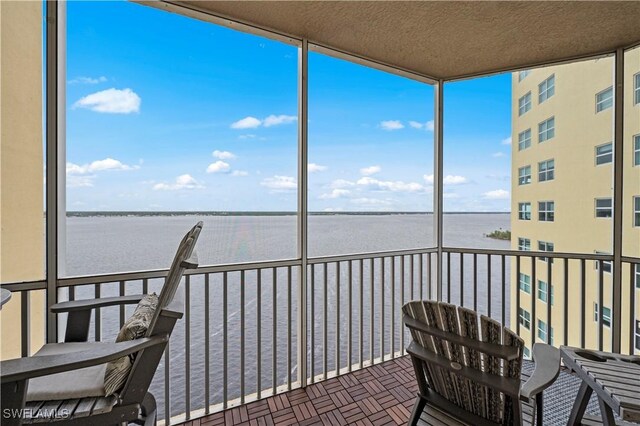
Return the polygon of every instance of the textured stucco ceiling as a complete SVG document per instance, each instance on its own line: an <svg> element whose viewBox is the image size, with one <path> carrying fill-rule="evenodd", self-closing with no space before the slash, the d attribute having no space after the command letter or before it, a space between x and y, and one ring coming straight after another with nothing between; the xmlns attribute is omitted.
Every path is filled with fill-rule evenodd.
<svg viewBox="0 0 640 426"><path fill-rule="evenodd" d="M425 75L447 79L462 76L520 67L594 54L627 46L640 41L640 1L575 1L571 2L551 1L540 2L438 1L202 1L189 0L172 2L196 7L218 15L290 35Z"/></svg>

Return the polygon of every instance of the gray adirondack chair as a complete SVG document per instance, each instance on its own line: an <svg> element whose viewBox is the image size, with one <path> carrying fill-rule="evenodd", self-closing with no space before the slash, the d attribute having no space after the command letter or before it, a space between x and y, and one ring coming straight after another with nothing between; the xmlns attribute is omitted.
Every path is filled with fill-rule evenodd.
<svg viewBox="0 0 640 426"><path fill-rule="evenodd" d="M199 222L182 239L158 299L158 304L145 337L119 343L87 342L92 309L138 303L145 295L139 295L64 302L52 306L51 311L57 314L68 313L64 343L47 344L32 357L4 361L0 363L2 394L2 425L17 425L33 423L52 423L68 425L93 425L135 423L149 425L156 423L156 404L153 396L148 389L177 320L183 316L183 305L182 294L177 290L185 269L198 267L194 249L203 224ZM123 388L116 395L104 396L104 379L105 363L136 353L135 360ZM38 388L37 397L50 392L46 400L34 400L29 388Z"/></svg>
<svg viewBox="0 0 640 426"><path fill-rule="evenodd" d="M534 371L529 379L522 385L521 374L524 342L520 337L494 320L469 309L441 302L429 301L411 301L403 306L403 321L410 331L412 340L407 349L411 357L418 384L419 392L408 423L415 426L421 420L428 424L490 426L503 425L542 424L542 391L552 384L558 376L560 367L560 354L557 348L537 342L533 347Z"/></svg>

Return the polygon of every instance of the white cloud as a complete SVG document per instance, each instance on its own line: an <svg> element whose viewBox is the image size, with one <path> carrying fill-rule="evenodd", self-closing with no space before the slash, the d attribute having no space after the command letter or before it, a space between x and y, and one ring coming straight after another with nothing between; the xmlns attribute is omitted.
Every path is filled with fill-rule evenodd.
<svg viewBox="0 0 640 426"><path fill-rule="evenodd" d="M396 120L387 120L385 121L381 121L380 123L380 127L385 130L390 131L402 129L404 128L404 126L400 121Z"/></svg>
<svg viewBox="0 0 640 426"><path fill-rule="evenodd" d="M466 177L458 175L447 175L443 177L443 185L456 185L468 183L468 179ZM424 175L423 178L428 184L433 185L434 181L434 174Z"/></svg>
<svg viewBox="0 0 640 426"><path fill-rule="evenodd" d="M263 120L263 127L269 127L282 124L288 124L293 122L297 120L297 116L285 115L270 115Z"/></svg>
<svg viewBox="0 0 640 426"><path fill-rule="evenodd" d="M492 157L497 158L503 157L505 154L502 152L496 152L492 154Z"/></svg>
<svg viewBox="0 0 640 426"><path fill-rule="evenodd" d="M254 134L244 134L237 137L240 139L251 139L256 138L256 135Z"/></svg>
<svg viewBox="0 0 640 426"><path fill-rule="evenodd" d="M249 173L245 171L238 170L234 170L231 174L232 176L237 177L241 177L248 176Z"/></svg>
<svg viewBox="0 0 640 426"><path fill-rule="evenodd" d="M364 197L363 198L359 198L353 199L350 201L355 204L368 205L392 205L391 201L372 198L368 198Z"/></svg>
<svg viewBox="0 0 640 426"><path fill-rule="evenodd" d="M217 150L213 151L212 156L221 160L234 159L236 158L236 155L228 151L224 151Z"/></svg>
<svg viewBox="0 0 640 426"><path fill-rule="evenodd" d="M320 165L315 163L308 163L308 169L307 169L309 173L321 172L326 170L327 168L327 166Z"/></svg>
<svg viewBox="0 0 640 426"><path fill-rule="evenodd" d="M261 185L275 191L288 191L297 189L297 183L294 177L284 176L275 175L275 176L268 178L263 179L260 184Z"/></svg>
<svg viewBox="0 0 640 426"><path fill-rule="evenodd" d="M96 84L107 81L106 77L102 76L95 78L83 76L80 76L73 79L68 82L70 84Z"/></svg>
<svg viewBox="0 0 640 426"><path fill-rule="evenodd" d="M250 129L257 128L261 126L270 127L278 125L287 124L297 121L297 116L289 115L275 115L271 114L262 120L252 116L248 116L231 124L231 128L236 129ZM256 135L244 135L240 138L252 138Z"/></svg>
<svg viewBox="0 0 640 426"><path fill-rule="evenodd" d="M351 191L346 189L333 189L330 193L324 194L322 194L318 197L321 199L333 199L347 197L351 195Z"/></svg>
<svg viewBox="0 0 640 426"><path fill-rule="evenodd" d="M231 128L236 129L244 129L255 128L259 127L262 123L261 120L251 116L248 116L231 124Z"/></svg>
<svg viewBox="0 0 640 426"><path fill-rule="evenodd" d="M159 183L153 186L153 190L184 190L201 189L205 187L194 179L190 174L184 174L177 177L175 183L170 184L164 183Z"/></svg>
<svg viewBox="0 0 640 426"><path fill-rule="evenodd" d="M322 211L327 212L339 212L343 211L343 209L338 207L339 208L326 208Z"/></svg>
<svg viewBox="0 0 640 426"><path fill-rule="evenodd" d="M344 179L338 179L331 182L330 187L336 189L352 187L356 184L355 183Z"/></svg>
<svg viewBox="0 0 640 426"><path fill-rule="evenodd" d="M393 181L381 181L377 179L369 177L361 177L356 183L361 186L374 190L381 191L404 192L416 192L424 190L424 186L418 183L413 182Z"/></svg>
<svg viewBox="0 0 640 426"><path fill-rule="evenodd" d="M360 173L363 175L368 176L378 173L381 171L381 167L377 165L373 165L375 166L371 166L363 168L360 169Z"/></svg>
<svg viewBox="0 0 640 426"><path fill-rule="evenodd" d="M410 121L409 124L412 128L419 129L424 129L429 131L433 131L434 129L434 123L433 119L428 121L424 123L415 121Z"/></svg>
<svg viewBox="0 0 640 426"><path fill-rule="evenodd" d="M79 165L72 163L66 163L66 171L67 175L82 175L99 171L114 170L126 171L139 169L139 165L132 166L124 164L120 161L112 158L107 158L103 160L97 160L90 163L89 164Z"/></svg>
<svg viewBox="0 0 640 426"><path fill-rule="evenodd" d="M96 112L107 113L127 114L132 113L138 113L140 109L141 98L129 88L121 90L112 88L106 90L94 93L84 97L74 103L74 108L85 108Z"/></svg>
<svg viewBox="0 0 640 426"><path fill-rule="evenodd" d="M496 190L488 191L483 194L483 197L486 199L498 200L509 199L510 195L508 191L502 189L498 189Z"/></svg>
<svg viewBox="0 0 640 426"><path fill-rule="evenodd" d="M446 199L456 199L460 198L459 194L453 193L443 193L443 198Z"/></svg>
<svg viewBox="0 0 640 426"><path fill-rule="evenodd" d="M90 175L86 176L71 175L67 176L66 185L71 188L86 187L93 187L93 181L95 177Z"/></svg>
<svg viewBox="0 0 640 426"><path fill-rule="evenodd" d="M512 138L510 137L503 139L501 142L502 145L511 145L512 143Z"/></svg>
<svg viewBox="0 0 640 426"><path fill-rule="evenodd" d="M209 173L224 173L229 171L230 169L230 165L223 161L219 160L215 162L210 164L207 168L206 172Z"/></svg>

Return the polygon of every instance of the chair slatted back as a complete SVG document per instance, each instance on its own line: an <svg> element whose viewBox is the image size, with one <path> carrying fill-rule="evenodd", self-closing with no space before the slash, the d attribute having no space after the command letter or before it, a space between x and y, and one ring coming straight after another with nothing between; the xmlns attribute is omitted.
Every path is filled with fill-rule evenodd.
<svg viewBox="0 0 640 426"><path fill-rule="evenodd" d="M412 323L409 327L413 342L426 351L434 362L427 362L414 356L414 366L420 383L426 383L429 388L462 409L495 424L512 424L520 422L521 416L518 394L524 342L517 335L494 320L469 309L442 302L430 301L412 301L404 305L403 310L405 316L417 321ZM498 383L505 378L512 379L509 383L514 384L517 379L517 386L512 386L513 391L508 394L491 383ZM478 373L484 373L485 383L478 383ZM512 355L508 357L500 350L504 347L513 347L507 351ZM466 342L483 342L491 345L483 346Z"/></svg>

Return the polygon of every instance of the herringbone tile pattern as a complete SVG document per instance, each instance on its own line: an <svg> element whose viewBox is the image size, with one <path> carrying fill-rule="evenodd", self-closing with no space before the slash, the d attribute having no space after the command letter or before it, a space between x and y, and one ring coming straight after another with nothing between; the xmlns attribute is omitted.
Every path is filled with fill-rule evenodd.
<svg viewBox="0 0 640 426"><path fill-rule="evenodd" d="M308 386L304 389L298 389L201 418L184 424L185 426L252 425L342 425L373 426L406 424L417 393L417 383L414 376L410 358L402 357Z"/></svg>

